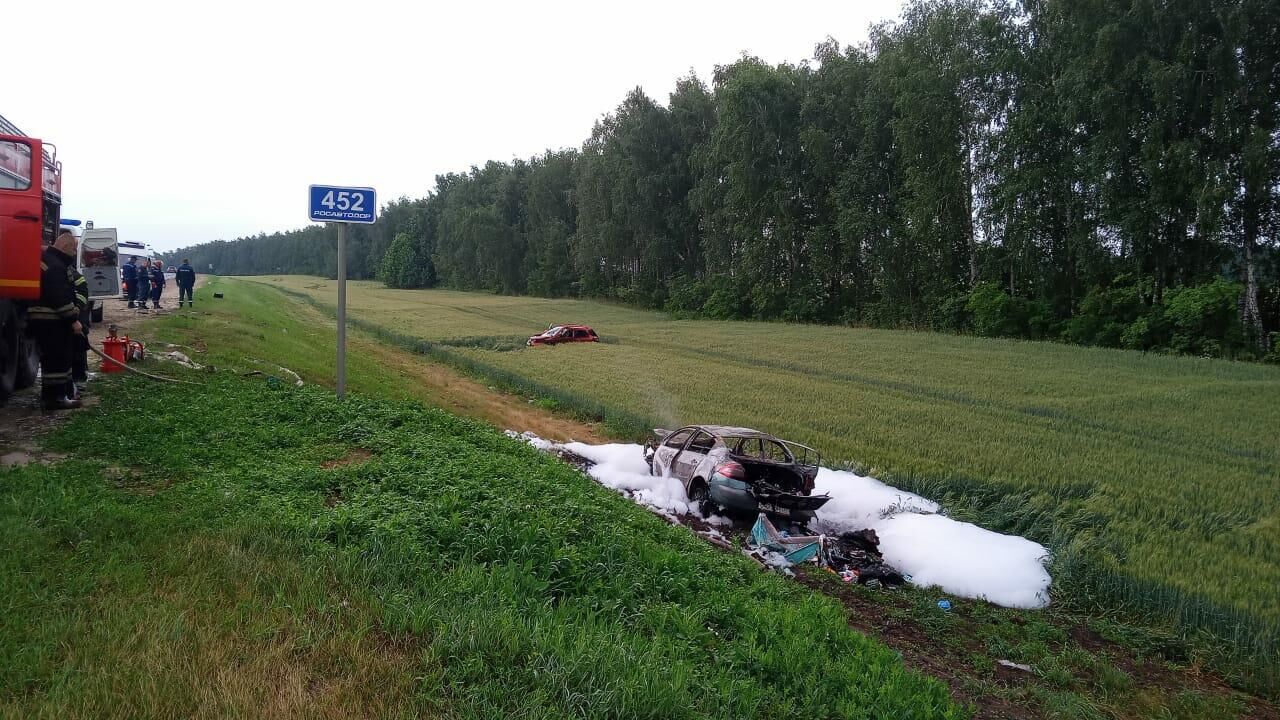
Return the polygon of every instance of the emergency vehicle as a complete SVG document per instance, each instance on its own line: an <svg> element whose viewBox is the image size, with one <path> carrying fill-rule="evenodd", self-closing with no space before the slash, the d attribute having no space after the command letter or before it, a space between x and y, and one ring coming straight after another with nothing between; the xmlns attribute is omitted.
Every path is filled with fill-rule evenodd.
<svg viewBox="0 0 1280 720"><path fill-rule="evenodd" d="M0 402L5 401L14 390L31 386L37 380L38 356L35 344L25 335L26 307L40 296L41 256L44 244L54 241L60 222L62 168L53 145L28 136L0 115Z"/></svg>
<svg viewBox="0 0 1280 720"><path fill-rule="evenodd" d="M96 324L103 320L103 301L107 299L123 299L123 293L120 270L122 260L117 230L113 228L95 228L93 221L87 221L81 228L81 221L63 217L60 222L64 230L70 230L77 238L79 251L76 260L76 266L85 277L91 306L91 321Z"/></svg>

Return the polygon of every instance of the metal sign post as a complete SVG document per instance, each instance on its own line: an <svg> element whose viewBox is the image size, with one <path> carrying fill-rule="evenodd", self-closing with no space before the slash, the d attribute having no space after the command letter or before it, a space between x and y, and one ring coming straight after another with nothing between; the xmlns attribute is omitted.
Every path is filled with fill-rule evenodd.
<svg viewBox="0 0 1280 720"><path fill-rule="evenodd" d="M341 400L345 396L346 366L346 284L347 277L346 262L346 223L337 223L337 292L338 296L337 313L337 361L336 394Z"/></svg>
<svg viewBox="0 0 1280 720"><path fill-rule="evenodd" d="M373 188L312 185L309 192L309 216L312 221L331 223L337 225L337 338L336 393L339 400L345 396L346 376L346 231L348 223L371 224L376 220L376 192Z"/></svg>

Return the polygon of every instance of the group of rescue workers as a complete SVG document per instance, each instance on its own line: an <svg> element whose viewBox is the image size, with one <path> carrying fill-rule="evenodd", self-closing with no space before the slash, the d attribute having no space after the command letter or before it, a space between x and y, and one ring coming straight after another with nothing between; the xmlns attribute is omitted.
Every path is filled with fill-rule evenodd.
<svg viewBox="0 0 1280 720"><path fill-rule="evenodd" d="M145 261L141 267L137 266L137 257L130 257L128 263L121 268L121 278L125 296L128 301L127 307L132 308L146 309L148 298L153 304L154 309L160 309L160 301L166 281L162 261L158 259L149 263Z"/></svg>
<svg viewBox="0 0 1280 720"><path fill-rule="evenodd" d="M45 410L80 408L81 385L87 381L87 353L91 347L88 339L91 311L87 282L76 266L78 240L71 230L62 230L53 243L45 248L41 260L41 292L39 301L28 309L28 327L39 348L41 369L41 402ZM149 298L158 310L165 281L161 260L139 267L134 257L121 270L129 308L145 307ZM192 308L195 271L186 260L178 269L175 280L180 290L179 308L184 301Z"/></svg>

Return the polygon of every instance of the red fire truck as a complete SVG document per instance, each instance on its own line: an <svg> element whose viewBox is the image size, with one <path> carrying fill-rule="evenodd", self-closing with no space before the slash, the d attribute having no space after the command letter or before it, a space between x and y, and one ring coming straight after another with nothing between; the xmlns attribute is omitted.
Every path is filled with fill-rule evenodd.
<svg viewBox="0 0 1280 720"><path fill-rule="evenodd" d="M36 349L25 333L25 308L40 295L41 256L43 245L53 240L58 229L61 200L61 166L56 157L56 147L27 136L0 115L0 403L15 390L30 386L35 382L38 363Z"/></svg>

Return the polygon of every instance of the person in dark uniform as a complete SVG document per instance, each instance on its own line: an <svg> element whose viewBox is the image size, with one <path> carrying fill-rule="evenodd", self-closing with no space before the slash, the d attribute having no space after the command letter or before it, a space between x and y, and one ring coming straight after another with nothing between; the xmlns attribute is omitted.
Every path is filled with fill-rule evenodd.
<svg viewBox="0 0 1280 720"><path fill-rule="evenodd" d="M75 296L74 302L78 311L78 317L82 330L80 334L73 337L71 378L68 383L67 398L78 399L80 394L79 385L87 382L87 354L89 350L89 332L91 325L91 306L86 278L73 263L68 263L68 278L72 285ZM75 239L74 234L69 230L62 230L57 242L74 247Z"/></svg>
<svg viewBox="0 0 1280 720"><path fill-rule="evenodd" d="M150 295L150 283L149 262L144 261L137 269L137 273L135 282L136 288L135 299L137 307L141 310L147 309L147 302Z"/></svg>
<svg viewBox="0 0 1280 720"><path fill-rule="evenodd" d="M193 291L196 274L188 259L184 259L182 265L177 268L175 276L176 283L179 289L179 308L181 308L184 298L189 308L193 305Z"/></svg>
<svg viewBox="0 0 1280 720"><path fill-rule="evenodd" d="M71 376L73 337L82 331L75 299L75 292L67 266L73 265L77 241L72 233L59 236L42 254L40 299L28 309L28 327L39 348L42 380L42 405L47 411L80 407L80 402L66 395Z"/></svg>
<svg viewBox="0 0 1280 720"><path fill-rule="evenodd" d="M136 296L138 269L136 262L136 256L131 256L126 265L121 268L122 279L129 308L134 308Z"/></svg>
<svg viewBox="0 0 1280 720"><path fill-rule="evenodd" d="M160 309L160 298L166 283L162 261L157 258L150 269L150 297L152 301L154 309Z"/></svg>

